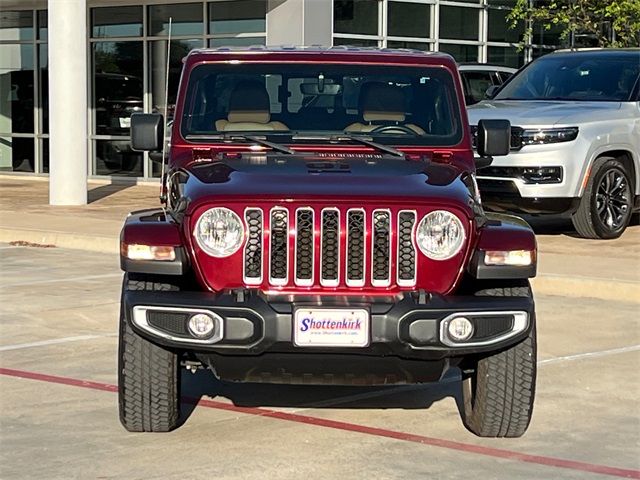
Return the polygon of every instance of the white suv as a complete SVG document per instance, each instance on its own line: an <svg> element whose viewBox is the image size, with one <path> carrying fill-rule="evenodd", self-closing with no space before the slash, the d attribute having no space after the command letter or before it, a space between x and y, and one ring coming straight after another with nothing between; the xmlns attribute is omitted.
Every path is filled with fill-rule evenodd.
<svg viewBox="0 0 640 480"><path fill-rule="evenodd" d="M569 214L578 233L585 238L615 238L621 235L629 223L632 211L640 209L640 49L599 49L578 51L559 51L540 58L528 65L503 85L493 98L471 106L468 111L472 131L478 119L509 119L512 125L511 154L494 160L491 165L478 171L478 181L485 206L494 210L534 214Z"/></svg>

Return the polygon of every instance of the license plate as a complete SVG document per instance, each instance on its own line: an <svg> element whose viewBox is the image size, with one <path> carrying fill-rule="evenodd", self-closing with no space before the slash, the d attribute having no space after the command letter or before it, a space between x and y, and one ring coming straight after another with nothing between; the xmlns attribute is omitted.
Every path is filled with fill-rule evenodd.
<svg viewBox="0 0 640 480"><path fill-rule="evenodd" d="M131 122L131 121L130 117L127 117L123 118L119 118L120 127L123 128L130 128Z"/></svg>
<svg viewBox="0 0 640 480"><path fill-rule="evenodd" d="M301 308L294 311L294 344L298 346L313 347L366 347L369 343L369 331L370 325L369 312L365 309L348 309L338 308L334 309L322 308Z"/></svg>

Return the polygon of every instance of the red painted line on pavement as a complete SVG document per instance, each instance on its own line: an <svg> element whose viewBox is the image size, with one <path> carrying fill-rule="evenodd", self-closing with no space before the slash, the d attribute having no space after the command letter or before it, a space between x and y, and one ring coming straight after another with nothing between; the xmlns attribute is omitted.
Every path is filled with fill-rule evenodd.
<svg viewBox="0 0 640 480"><path fill-rule="evenodd" d="M503 449L494 448L385 429L292 413L282 412L265 408L243 407L217 401L204 399L196 400L187 398L204 407L282 420L393 439L471 453L491 457L547 466L625 478L640 479L640 470L634 470L544 456L527 454ZM1 375L72 386L110 392L117 392L117 385L27 371L4 368L0 368Z"/></svg>

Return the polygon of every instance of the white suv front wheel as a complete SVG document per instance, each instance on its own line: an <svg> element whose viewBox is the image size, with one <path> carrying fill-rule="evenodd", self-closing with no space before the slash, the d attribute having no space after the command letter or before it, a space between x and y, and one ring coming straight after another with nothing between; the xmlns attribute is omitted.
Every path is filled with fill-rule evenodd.
<svg viewBox="0 0 640 480"><path fill-rule="evenodd" d="M629 223L632 209L632 193L630 175L623 163L612 157L601 157L594 162L589 180L580 202L579 208L573 216L572 221L577 233L583 238L606 239L618 238L624 231Z"/></svg>

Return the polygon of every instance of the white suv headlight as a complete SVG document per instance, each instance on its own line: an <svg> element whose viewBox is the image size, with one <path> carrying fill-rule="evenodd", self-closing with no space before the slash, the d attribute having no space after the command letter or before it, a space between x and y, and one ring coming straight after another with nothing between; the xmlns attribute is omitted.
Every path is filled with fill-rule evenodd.
<svg viewBox="0 0 640 480"><path fill-rule="evenodd" d="M219 258L227 257L238 251L242 244L244 239L244 227L240 218L236 213L227 208L221 207L216 207L208 210L202 214L198 220L194 230L194 235L200 248L210 255Z"/></svg>
<svg viewBox="0 0 640 480"><path fill-rule="evenodd" d="M416 233L416 242L423 254L432 259L437 260L445 260L451 258L459 252L464 244L465 234L462 223L457 216L450 212L443 210L436 210L424 216L417 228Z"/></svg>

